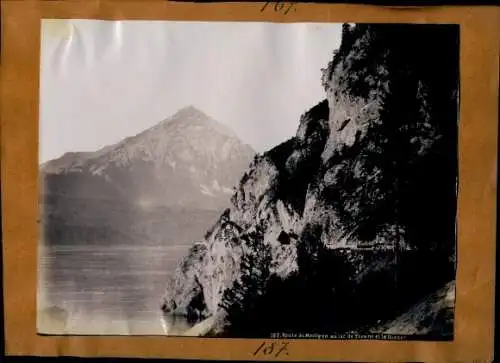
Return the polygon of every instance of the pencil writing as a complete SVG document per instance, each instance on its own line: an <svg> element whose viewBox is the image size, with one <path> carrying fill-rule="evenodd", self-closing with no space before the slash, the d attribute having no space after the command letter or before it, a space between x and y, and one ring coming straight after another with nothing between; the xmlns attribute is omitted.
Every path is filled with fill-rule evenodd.
<svg viewBox="0 0 500 363"><path fill-rule="evenodd" d="M272 342L263 342L252 355L256 356L259 354L261 354L265 356L269 356L273 355L277 358L281 355L288 355L288 347L289 343L287 342L282 342L278 343Z"/></svg>
<svg viewBox="0 0 500 363"><path fill-rule="evenodd" d="M263 12L267 9L271 9L275 12L278 12L283 14L286 15L291 12L295 12L296 10L296 4L299 2L293 2L279 1L280 0L272 2L273 1L268 1L262 6L261 11L262 12ZM273 4L275 5L270 5Z"/></svg>

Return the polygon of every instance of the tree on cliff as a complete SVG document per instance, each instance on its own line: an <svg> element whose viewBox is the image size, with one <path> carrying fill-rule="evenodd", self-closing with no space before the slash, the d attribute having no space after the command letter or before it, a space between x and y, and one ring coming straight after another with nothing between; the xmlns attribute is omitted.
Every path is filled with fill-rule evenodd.
<svg viewBox="0 0 500 363"><path fill-rule="evenodd" d="M261 302L261 298L266 292L267 283L270 276L270 268L272 260L271 248L268 244L264 243L264 231L259 225L255 230L246 234L241 237L242 242L247 251L242 257L240 264L241 277L233 283L233 287L225 291L220 306L226 313L226 320L227 324L225 333L231 336L251 336L258 333L253 329L258 329L259 326L254 319L262 316L265 308Z"/></svg>

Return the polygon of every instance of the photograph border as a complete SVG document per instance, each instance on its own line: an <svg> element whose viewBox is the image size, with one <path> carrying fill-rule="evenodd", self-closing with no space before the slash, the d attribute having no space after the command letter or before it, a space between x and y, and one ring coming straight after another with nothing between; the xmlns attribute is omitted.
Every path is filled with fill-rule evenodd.
<svg viewBox="0 0 500 363"><path fill-rule="evenodd" d="M5 346L7 355L133 357L201 359L317 361L328 360L371 361L492 361L493 354L494 286L496 223L498 85L500 17L500 9L493 7L450 7L409 9L394 9L362 5L297 4L296 11L285 14L272 10L261 12L263 3L240 3L204 4L171 2L152 0L123 1L2 1L1 100L1 159ZM40 27L42 18L124 20L266 21L281 22L423 23L447 23L460 25L460 78L458 239L455 322L455 338L453 342L291 339L222 339L156 336L40 336L36 331L37 252L38 244L38 141L40 50ZM276 347L285 345L287 349L279 354L258 348L263 344L274 342Z"/></svg>

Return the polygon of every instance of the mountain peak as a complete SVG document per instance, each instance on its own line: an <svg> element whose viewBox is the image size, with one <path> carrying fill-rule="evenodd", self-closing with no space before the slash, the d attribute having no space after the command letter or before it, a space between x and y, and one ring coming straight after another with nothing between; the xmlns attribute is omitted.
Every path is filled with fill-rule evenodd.
<svg viewBox="0 0 500 363"><path fill-rule="evenodd" d="M193 105L188 105L184 107L183 107L172 116L173 118L178 117L185 117L187 116L201 118L209 118L206 114L197 108Z"/></svg>
<svg viewBox="0 0 500 363"><path fill-rule="evenodd" d="M188 105L158 124L133 136L128 137L115 144L103 148L95 152L85 153L75 153L69 152L59 159L53 160L41 166L42 171L57 174L69 171L81 172L86 169L93 175L104 175L111 178L107 170L133 168L137 165L154 164L151 178L161 180L175 172L179 175L183 173L178 165L187 165L188 174L178 178L185 180L190 179L201 185L204 193L210 195L229 190L237 180L238 173L230 173L230 180L212 170L215 164L232 162L231 167L240 170L247 166L255 152L249 145L243 143L231 129L215 120L193 105ZM214 193L204 187L215 183ZM213 179L207 180L206 175L213 175ZM145 181L139 180L138 184L145 185ZM204 160L201 164L200 158Z"/></svg>
<svg viewBox="0 0 500 363"><path fill-rule="evenodd" d="M182 108L169 118L164 121L168 124L196 124L200 125L207 126L223 134L232 138L239 138L233 130L228 126L217 121L193 105L188 105Z"/></svg>

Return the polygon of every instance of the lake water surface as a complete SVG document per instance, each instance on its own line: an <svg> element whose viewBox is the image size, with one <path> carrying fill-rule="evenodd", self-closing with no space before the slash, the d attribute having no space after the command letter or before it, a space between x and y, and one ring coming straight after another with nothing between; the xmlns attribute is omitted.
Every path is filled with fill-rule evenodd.
<svg viewBox="0 0 500 363"><path fill-rule="evenodd" d="M115 335L178 335L190 327L184 319L165 316L160 310L160 302L168 277L172 275L179 260L188 253L189 245L173 246L132 246L128 245L94 246L43 245L39 249L38 332L48 334Z"/></svg>

